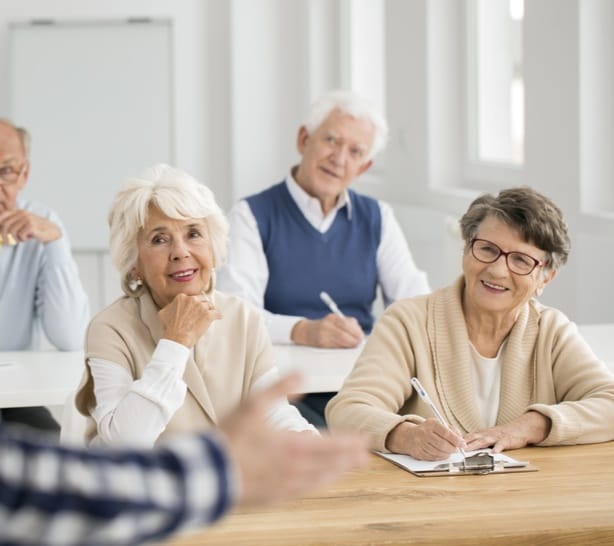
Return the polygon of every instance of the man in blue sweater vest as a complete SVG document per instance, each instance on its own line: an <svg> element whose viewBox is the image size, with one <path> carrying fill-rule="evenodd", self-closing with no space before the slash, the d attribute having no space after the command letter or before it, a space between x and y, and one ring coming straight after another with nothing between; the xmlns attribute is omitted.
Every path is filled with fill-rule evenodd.
<svg viewBox="0 0 614 546"><path fill-rule="evenodd" d="M386 122L370 102L346 91L331 91L314 102L304 123L298 130L297 147L301 160L282 182L237 203L230 213L230 245L227 263L218 275L219 290L239 295L264 310L269 332L274 343L293 343L318 347L345 348L356 347L371 330L374 322L372 308L379 284L385 305L398 299L430 292L426 275L416 267L401 229L389 205L349 189L353 181L371 167L373 156L385 146L388 130ZM304 416L316 425L324 426L323 408L333 393L309 394L298 404ZM342 313L332 313L319 296L324 290L337 304Z"/></svg>

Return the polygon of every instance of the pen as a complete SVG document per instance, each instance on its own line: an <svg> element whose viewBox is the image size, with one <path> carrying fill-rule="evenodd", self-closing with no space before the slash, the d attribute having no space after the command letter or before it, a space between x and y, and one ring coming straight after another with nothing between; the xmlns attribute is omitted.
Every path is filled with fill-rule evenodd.
<svg viewBox="0 0 614 546"><path fill-rule="evenodd" d="M410 381L417 393L424 402L429 406L439 422L447 428L450 428L446 422L442 415L434 404L425 390L417 378L413 377ZM458 449L461 454L463 458L467 457L463 449L459 447Z"/></svg>
<svg viewBox="0 0 614 546"><path fill-rule="evenodd" d="M329 308L333 313L341 317L345 316L340 310L337 305L327 292L323 291L319 293L322 300Z"/></svg>

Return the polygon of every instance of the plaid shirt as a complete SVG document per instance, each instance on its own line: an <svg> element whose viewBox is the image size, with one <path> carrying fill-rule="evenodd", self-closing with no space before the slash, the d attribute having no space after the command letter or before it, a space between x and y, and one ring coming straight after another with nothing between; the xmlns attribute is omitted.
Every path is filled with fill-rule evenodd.
<svg viewBox="0 0 614 546"><path fill-rule="evenodd" d="M37 437L24 435L0 424L0 545L54 546L59 545L117 545L136 544L164 537L178 529L201 526L213 522L228 510L232 502L233 483L229 461L214 434L184 437L152 451L79 449L53 445Z"/></svg>

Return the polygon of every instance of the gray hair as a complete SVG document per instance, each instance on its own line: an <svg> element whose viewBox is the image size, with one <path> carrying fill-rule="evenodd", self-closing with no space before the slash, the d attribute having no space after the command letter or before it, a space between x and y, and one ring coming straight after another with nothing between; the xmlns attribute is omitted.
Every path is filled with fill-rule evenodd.
<svg viewBox="0 0 614 546"><path fill-rule="evenodd" d="M488 217L496 217L518 231L525 241L534 245L546 252L547 269L557 269L567 261L571 246L568 228L560 208L550 199L531 188L526 186L503 190L496 196L489 194L482 195L474 200L460 220L461 233L467 249L476 235L480 224Z"/></svg>
<svg viewBox="0 0 614 546"><path fill-rule="evenodd" d="M110 232L110 256L121 277L122 288L128 296L139 296L141 289L131 288L132 271L136 265L138 253L137 246L138 234L147 221L150 204L154 205L170 218L184 220L198 218L206 219L212 244L214 267L220 267L226 258L228 231L228 222L223 212L216 202L212 191L185 172L165 164L158 164L147 169L138 177L130 177L124 180L123 186L114 199L108 217Z"/></svg>
<svg viewBox="0 0 614 546"><path fill-rule="evenodd" d="M16 132L19 139L26 159L29 159L31 143L31 139L29 134L27 130L23 127L19 127L9 120L5 118L0 118L0 123L4 124L12 128Z"/></svg>
<svg viewBox="0 0 614 546"><path fill-rule="evenodd" d="M313 133L325 120L334 109L358 119L368 120L374 127L374 139L367 156L367 161L386 146L388 135L388 124L383 116L371 101L344 90L333 90L319 97L311 106L307 116L303 123L309 134Z"/></svg>

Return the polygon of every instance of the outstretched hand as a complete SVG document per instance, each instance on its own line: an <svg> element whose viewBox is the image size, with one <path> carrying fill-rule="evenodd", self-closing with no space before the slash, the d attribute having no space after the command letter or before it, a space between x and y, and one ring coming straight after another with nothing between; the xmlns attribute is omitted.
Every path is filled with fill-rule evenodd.
<svg viewBox="0 0 614 546"><path fill-rule="evenodd" d="M243 506L284 501L298 497L313 489L336 480L349 470L366 464L368 457L368 440L358 435L334 435L324 434L320 436L273 429L265 422L265 415L272 404L289 393L298 391L299 375L293 374L252 396L222 422L219 428L229 447L230 454L237 468L240 485L239 504Z"/></svg>

